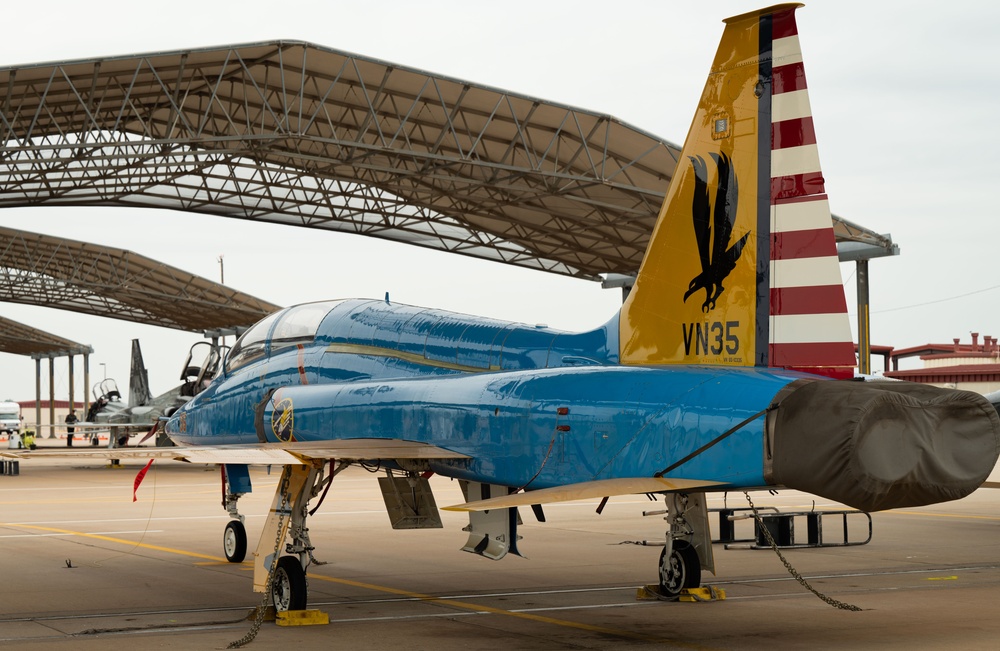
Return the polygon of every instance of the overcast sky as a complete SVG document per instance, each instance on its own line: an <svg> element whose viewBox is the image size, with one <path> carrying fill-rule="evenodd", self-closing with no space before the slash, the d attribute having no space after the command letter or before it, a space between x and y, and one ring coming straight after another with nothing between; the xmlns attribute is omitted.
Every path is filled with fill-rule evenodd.
<svg viewBox="0 0 1000 651"><path fill-rule="evenodd" d="M1000 285L995 257L1000 97L1000 3L815 0L797 13L822 165L833 212L873 230L891 234L903 254L871 262L872 342L899 347L969 338L969 332L1000 336ZM679 144L685 137L726 18L768 4L741 0L706 2L575 1L566 3L512 0L484 3L451 1L195 2L145 3L96 0L85 2L36 1L5 6L0 66L282 39L302 40L605 113ZM0 209L0 225L125 248L217 281L220 255L224 256L226 284L280 305L330 298L391 296L393 301L576 330L588 329L608 320L620 303L620 293L588 282L349 235L279 227L180 212L113 208ZM90 377L115 376L125 390L131 338L141 340L154 394L174 386L187 350L198 335L27 306L2 304L0 315L94 347ZM34 362L0 353L0 398L34 398ZM853 265L841 265L853 320L855 309ZM65 359L56 361L57 398L68 397Z"/></svg>

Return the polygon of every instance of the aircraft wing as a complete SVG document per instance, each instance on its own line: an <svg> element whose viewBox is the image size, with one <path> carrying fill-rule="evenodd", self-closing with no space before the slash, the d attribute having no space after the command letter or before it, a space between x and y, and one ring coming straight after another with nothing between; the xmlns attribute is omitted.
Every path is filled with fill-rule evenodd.
<svg viewBox="0 0 1000 651"><path fill-rule="evenodd" d="M1000 464L999 462L981 486L981 488L1000 489ZM995 407L997 403L994 402Z"/></svg>
<svg viewBox="0 0 1000 651"><path fill-rule="evenodd" d="M693 490L718 485L719 482L685 479L648 477L597 480L517 493L505 496L444 507L443 510L460 511L478 511L547 503L623 495L672 491Z"/></svg>
<svg viewBox="0 0 1000 651"><path fill-rule="evenodd" d="M62 423L33 425L26 429L39 430L54 429L63 430L67 427L73 427L77 435L84 434L96 431L107 431L113 429L150 429L156 424L155 421L135 422L101 422L79 421L72 425L68 426Z"/></svg>
<svg viewBox="0 0 1000 651"><path fill-rule="evenodd" d="M274 443L200 446L111 448L72 450L67 449L35 450L0 450L0 457L17 459L48 458L155 459L172 459L195 463L265 465L300 464L314 460L336 459L351 460L382 459L462 459L468 456L432 445L404 440L367 438L309 442Z"/></svg>

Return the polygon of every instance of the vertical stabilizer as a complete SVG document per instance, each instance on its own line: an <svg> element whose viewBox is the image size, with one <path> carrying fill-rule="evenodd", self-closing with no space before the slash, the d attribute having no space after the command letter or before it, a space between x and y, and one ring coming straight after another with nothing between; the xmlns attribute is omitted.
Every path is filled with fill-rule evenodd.
<svg viewBox="0 0 1000 651"><path fill-rule="evenodd" d="M152 399L152 395L149 386L147 370L144 366L140 345L138 339L132 339L132 348L129 391L129 401L128 406L131 407L147 405Z"/></svg>
<svg viewBox="0 0 1000 651"><path fill-rule="evenodd" d="M728 19L721 43L633 289L623 307L620 320L621 362L628 364L699 364L785 367L840 377L852 375L855 360L829 206L825 193L794 16L796 4L786 4Z"/></svg>

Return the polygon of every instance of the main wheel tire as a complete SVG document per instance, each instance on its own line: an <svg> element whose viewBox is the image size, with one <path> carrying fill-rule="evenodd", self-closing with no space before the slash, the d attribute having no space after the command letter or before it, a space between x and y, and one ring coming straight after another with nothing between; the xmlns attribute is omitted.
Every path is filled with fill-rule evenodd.
<svg viewBox="0 0 1000 651"><path fill-rule="evenodd" d="M700 587L701 569L700 564L696 550L687 541L675 541L670 558L666 559L666 546L661 553L659 567L659 582L661 593L671 597L677 597L684 589Z"/></svg>
<svg viewBox="0 0 1000 651"><path fill-rule="evenodd" d="M240 563L245 559L247 547L247 537L244 525L238 520L231 520L226 526L224 533L223 546L224 552L227 559L230 563Z"/></svg>
<svg viewBox="0 0 1000 651"><path fill-rule="evenodd" d="M305 610L307 601L307 584L305 572L298 558L293 556L282 556L278 561L272 581L272 601L276 611Z"/></svg>

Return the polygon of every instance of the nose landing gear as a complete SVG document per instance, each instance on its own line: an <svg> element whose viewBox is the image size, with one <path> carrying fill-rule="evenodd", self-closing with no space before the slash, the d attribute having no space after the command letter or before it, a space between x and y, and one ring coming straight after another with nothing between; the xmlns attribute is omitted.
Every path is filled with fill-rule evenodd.
<svg viewBox="0 0 1000 651"><path fill-rule="evenodd" d="M254 591L260 593L270 591L272 603L277 611L305 610L307 602L307 584L306 567L323 564L315 559L305 519L312 513L307 509L311 499L325 493L336 475L348 466L350 462L342 461L335 466L331 460L329 472L321 459L306 465L285 465L254 555ZM227 526L224 536L224 548L227 559L233 562L240 562L245 554L246 536L240 516L235 511L235 498L230 513L234 518Z"/></svg>
<svg viewBox="0 0 1000 651"><path fill-rule="evenodd" d="M276 611L283 611L304 610L306 606L308 593L306 574L298 558L293 556L284 556L279 559L272 578L272 602Z"/></svg>

